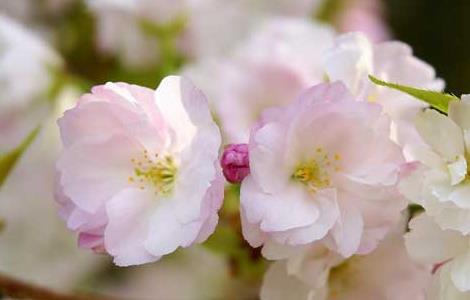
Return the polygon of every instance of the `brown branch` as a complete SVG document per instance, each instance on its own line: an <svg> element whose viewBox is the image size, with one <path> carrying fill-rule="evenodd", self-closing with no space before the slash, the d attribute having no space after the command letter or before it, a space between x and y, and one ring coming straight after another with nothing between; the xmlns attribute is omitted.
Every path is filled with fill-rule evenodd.
<svg viewBox="0 0 470 300"><path fill-rule="evenodd" d="M2 274L0 272L0 294L18 299L50 300L119 300L114 298L85 294L87 295L72 295L64 294L53 291L46 288L35 286Z"/></svg>

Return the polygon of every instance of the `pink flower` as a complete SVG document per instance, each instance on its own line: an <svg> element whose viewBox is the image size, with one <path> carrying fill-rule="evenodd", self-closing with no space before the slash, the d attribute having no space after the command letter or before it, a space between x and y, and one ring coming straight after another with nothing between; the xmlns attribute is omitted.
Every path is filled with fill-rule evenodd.
<svg viewBox="0 0 470 300"><path fill-rule="evenodd" d="M209 62L203 62L185 72L208 91L209 98L220 120L224 136L229 143L247 143L251 127L256 123L262 111L273 106L285 106L296 99L302 91L314 84L321 83L324 79L325 72L322 63L322 53L332 45L334 34L330 27L299 18L278 17L269 19L261 26L226 59ZM212 78L218 78L219 83L215 86Z"/></svg>
<svg viewBox="0 0 470 300"><path fill-rule="evenodd" d="M221 164L224 176L229 182L234 183L240 183L250 172L249 168L248 145L246 144L231 144L226 146L223 154L221 160Z"/></svg>
<svg viewBox="0 0 470 300"><path fill-rule="evenodd" d="M375 42L385 41L390 39L391 35L390 31L384 19L384 14L383 3L379 0L355 0L351 1L348 1L347 5L341 12L336 21L341 32L359 31L363 33L371 40Z"/></svg>
<svg viewBox="0 0 470 300"><path fill-rule="evenodd" d="M277 243L295 246L306 245L320 240L328 247L346 257L356 253L369 253L399 219L400 212L407 205L397 189L401 167L404 162L400 148L389 139L389 122L387 117L381 114L381 107L376 104L356 101L342 83L316 85L308 90L295 102L284 109L272 110L265 113L260 124L255 127L250 138L250 175L243 181L241 189L241 213L244 235L252 246L257 247L272 241Z"/></svg>
<svg viewBox="0 0 470 300"><path fill-rule="evenodd" d="M92 93L81 97L76 107L66 112L59 122L64 149L57 165L59 177L56 197L61 207L61 214L70 229L78 232L80 246L106 252L113 256L116 264L122 266L146 263L156 260L180 247L187 247L194 243L203 241L212 233L218 220L217 213L223 199L223 179L217 166L220 141L220 132L211 117L204 95L184 78L172 76L164 78L156 91L123 83L110 83L92 88Z"/></svg>
<svg viewBox="0 0 470 300"><path fill-rule="evenodd" d="M433 90L442 91L445 82L436 77L435 71L431 66L414 56L411 47L403 43L395 41L373 44L362 33L348 33L337 37L333 46L324 54L324 68L328 78L332 81L342 81L359 101L368 101L382 105L382 110L391 120L391 136L394 141L401 145L406 156L411 160L414 158L407 154L413 146L423 144L423 142L414 128L414 120L417 114L428 105L421 101L403 93L387 88L377 86L369 80L368 75L373 75L386 81Z"/></svg>

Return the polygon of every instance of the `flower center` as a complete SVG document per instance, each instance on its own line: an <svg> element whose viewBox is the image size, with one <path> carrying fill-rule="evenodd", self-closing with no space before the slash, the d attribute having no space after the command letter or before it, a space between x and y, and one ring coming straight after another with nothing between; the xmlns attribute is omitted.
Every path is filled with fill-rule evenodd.
<svg viewBox="0 0 470 300"><path fill-rule="evenodd" d="M316 193L318 190L326 188L332 185L331 184L330 173L333 171L340 171L339 162L341 158L339 154L335 154L331 160L329 156L322 147L318 147L315 151L313 158L305 162L299 164L292 175L293 179L303 184L305 184L312 193Z"/></svg>
<svg viewBox="0 0 470 300"><path fill-rule="evenodd" d="M134 159L130 159L134 166L134 175L129 177L128 180L131 183L137 184L142 191L149 186L154 188L156 194L163 195L167 195L172 192L177 174L178 169L175 161L173 157L169 155L159 156L156 154L154 159L150 158L147 151L144 151L144 160Z"/></svg>

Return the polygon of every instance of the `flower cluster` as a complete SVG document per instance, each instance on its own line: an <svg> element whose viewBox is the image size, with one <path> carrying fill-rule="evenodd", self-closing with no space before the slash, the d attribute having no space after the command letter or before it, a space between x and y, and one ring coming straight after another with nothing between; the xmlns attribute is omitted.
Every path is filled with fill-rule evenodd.
<svg viewBox="0 0 470 300"><path fill-rule="evenodd" d="M407 245L410 253L417 260L434 266L433 272L437 278L432 295L439 295L438 299L466 299L470 297L469 264L470 250L468 244L470 233L470 214L468 202L470 201L470 182L467 162L470 151L468 132L470 128L470 99L469 95L464 95L461 100L454 100L449 103L448 116L430 109L420 113L416 120L416 127L425 144L414 147L413 155L419 163L415 171L402 182L401 189L410 200L422 206L425 212L411 221L411 232L406 235Z"/></svg>
<svg viewBox="0 0 470 300"><path fill-rule="evenodd" d="M51 241L56 228L46 226L52 237L37 236L40 243L14 226L22 222L24 227L46 216L28 204L48 196L61 218L50 218L48 225L57 222L61 233L65 227L75 234L80 253L94 265L100 258L121 267L148 264L193 245L205 256L208 249L218 252L218 275L230 270L231 283L259 287L260 300L470 300L470 95L456 96L444 93L445 84L430 65L414 55L411 46L399 41L390 41L391 33L384 20L386 6L379 0L326 1L318 0L20 0L0 2L0 187L9 186L0 203L16 208L0 212L1 250L0 261L8 263L4 271L28 270L15 262L30 263L19 254L2 254L19 246L3 246L5 241L21 238L49 256L50 248L76 255ZM225 298L208 292L202 297L179 287L187 299ZM249 288L238 298L255 298ZM15 297L0 283L0 294ZM27 289L25 298L43 299ZM14 212L23 205L25 209L19 218ZM37 259L50 270L49 260ZM163 299L181 299L170 293ZM198 282L209 281L198 274ZM74 264L83 264L78 256Z"/></svg>
<svg viewBox="0 0 470 300"><path fill-rule="evenodd" d="M394 83L440 92L445 85L431 67L414 56L409 46L399 42L374 43L361 33L337 34L327 26L295 18L283 17L267 21L228 55L212 60L202 60L182 70L183 76L165 77L156 90L123 83L109 83L92 88L58 122L64 149L57 163L56 196L61 216L78 236L79 246L111 255L117 265L124 266L153 262L177 249L205 241L216 229L224 196L223 173L228 183L239 185L240 232L249 245L260 250L264 258L274 261L265 275L261 290L261 299L376 300L388 299L423 300L429 295L439 295L437 299L466 299L470 293L468 248L470 183L468 177L470 97L449 103L449 117L431 109L428 104L407 94L374 84L369 74ZM426 212L408 223L409 203L420 204ZM118 8L150 19L138 4ZM191 83L195 81L208 95L209 100ZM220 123L222 135L208 107L213 108L215 119ZM90 1L98 11L101 1ZM222 139L228 143L222 151ZM412 231L405 234L408 224Z"/></svg>

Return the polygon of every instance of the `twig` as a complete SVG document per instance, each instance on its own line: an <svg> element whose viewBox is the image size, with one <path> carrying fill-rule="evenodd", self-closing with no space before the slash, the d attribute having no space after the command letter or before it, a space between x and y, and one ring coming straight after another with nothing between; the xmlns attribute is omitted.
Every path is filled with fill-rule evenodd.
<svg viewBox="0 0 470 300"><path fill-rule="evenodd" d="M113 298L88 294L84 295L72 295L64 294L53 291L46 288L35 286L2 274L0 272L0 293L6 296L12 297L16 299L23 299L46 300L118 300L117 298Z"/></svg>

